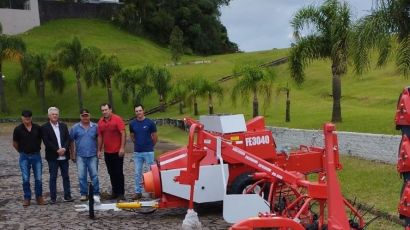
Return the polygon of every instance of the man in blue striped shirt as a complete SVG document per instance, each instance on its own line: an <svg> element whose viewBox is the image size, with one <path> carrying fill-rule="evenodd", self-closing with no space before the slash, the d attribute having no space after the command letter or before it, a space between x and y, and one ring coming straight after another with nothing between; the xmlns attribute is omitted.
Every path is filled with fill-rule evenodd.
<svg viewBox="0 0 410 230"><path fill-rule="evenodd" d="M71 153L72 153L71 159L77 162L78 175L80 188L80 200L84 201L88 200L87 193L88 195L87 178L87 171L89 172L90 176L94 189L94 199L96 202L100 202L100 197L98 173L97 141L97 124L90 121L90 112L86 109L82 109L80 113L80 117L81 121L77 123L71 128L70 135L73 141L72 146L71 144L72 149Z"/></svg>

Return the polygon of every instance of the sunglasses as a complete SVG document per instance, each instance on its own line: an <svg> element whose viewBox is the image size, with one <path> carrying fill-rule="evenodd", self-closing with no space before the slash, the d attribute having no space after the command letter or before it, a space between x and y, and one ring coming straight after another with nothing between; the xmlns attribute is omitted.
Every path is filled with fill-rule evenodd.
<svg viewBox="0 0 410 230"><path fill-rule="evenodd" d="M79 116L83 117L88 117L90 115L88 114L83 114Z"/></svg>

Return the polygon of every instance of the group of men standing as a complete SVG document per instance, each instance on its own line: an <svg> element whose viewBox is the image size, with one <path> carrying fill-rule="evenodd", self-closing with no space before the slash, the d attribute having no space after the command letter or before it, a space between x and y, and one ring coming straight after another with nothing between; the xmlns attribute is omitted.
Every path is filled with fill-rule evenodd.
<svg viewBox="0 0 410 230"><path fill-rule="evenodd" d="M45 156L49 169L50 205L57 202L57 190L56 186L58 170L60 168L63 184L64 194L63 201L70 202L74 200L71 194L69 171L69 159L77 163L78 176L80 191L80 201L89 200L87 180L89 175L92 182L95 196L91 198L100 203L100 189L98 175L98 161L104 156L105 163L110 177L112 191L110 199L125 200L124 178L123 169L126 139L125 123L121 117L113 113L110 104L104 103L101 107L102 116L97 123L91 122L91 113L86 109L80 109L80 121L73 126L70 131L65 123L59 121L59 109L51 106L48 110L49 121L40 126L32 122L32 112L28 110L22 111L22 123L15 128L13 134L13 146L20 153L19 163L22 175L22 182L24 195L23 206L29 206L31 202L30 173L33 168L35 187L35 196L38 205L46 205L42 192L42 160L40 152L41 148L41 140L45 147ZM135 185L135 193L132 199L140 199L142 195L142 188L141 184L143 164L151 165L154 160L154 147L158 139L156 126L153 121L145 117L143 105L139 104L134 106L135 117L129 125L131 139L134 143Z"/></svg>

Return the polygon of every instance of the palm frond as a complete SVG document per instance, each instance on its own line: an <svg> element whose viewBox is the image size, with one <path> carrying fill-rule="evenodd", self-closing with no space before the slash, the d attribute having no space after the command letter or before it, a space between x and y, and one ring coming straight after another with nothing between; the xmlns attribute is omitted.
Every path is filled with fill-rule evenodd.
<svg viewBox="0 0 410 230"><path fill-rule="evenodd" d="M396 63L396 64L398 67L399 72L401 72L407 79L410 73L410 36L406 37L408 38L403 38L400 42L397 50Z"/></svg>

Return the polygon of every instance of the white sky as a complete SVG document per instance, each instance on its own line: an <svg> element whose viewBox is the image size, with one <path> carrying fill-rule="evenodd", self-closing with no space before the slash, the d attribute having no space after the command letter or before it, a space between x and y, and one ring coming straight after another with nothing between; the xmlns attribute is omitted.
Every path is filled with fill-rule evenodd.
<svg viewBox="0 0 410 230"><path fill-rule="evenodd" d="M274 48L281 48L290 47L293 31L290 22L292 17L298 9L311 4L319 5L323 1L317 0L231 0L230 4L221 8L221 15L220 20L227 29L230 40L238 44L240 50L245 51L251 51L266 50ZM372 0L347 0L352 8L353 20L367 14L372 6Z"/></svg>

